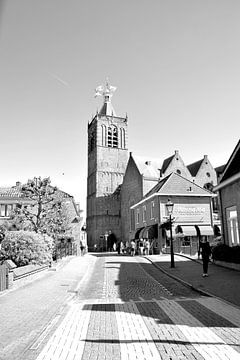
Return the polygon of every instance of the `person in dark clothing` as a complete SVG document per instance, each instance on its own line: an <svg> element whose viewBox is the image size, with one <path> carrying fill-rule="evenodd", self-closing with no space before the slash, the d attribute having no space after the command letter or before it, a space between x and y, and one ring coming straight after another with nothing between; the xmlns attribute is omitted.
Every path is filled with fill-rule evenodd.
<svg viewBox="0 0 240 360"><path fill-rule="evenodd" d="M202 257L203 265L203 277L207 277L208 275L208 268L209 258L211 254L211 250L209 242L208 242L206 237L204 237L201 241L200 245L200 249Z"/></svg>

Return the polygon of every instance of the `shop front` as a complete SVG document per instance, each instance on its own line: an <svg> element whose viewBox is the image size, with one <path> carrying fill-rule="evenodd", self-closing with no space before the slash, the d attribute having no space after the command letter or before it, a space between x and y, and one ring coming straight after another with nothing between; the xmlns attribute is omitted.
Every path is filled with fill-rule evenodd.
<svg viewBox="0 0 240 360"><path fill-rule="evenodd" d="M212 219L211 202L208 197L183 197L171 195L171 200L174 204L172 218L172 226L173 248L175 252L191 255L199 254L200 243L203 238L207 238L210 243L214 235L212 224ZM168 226L167 214L165 209L166 199L163 198L161 204L161 226L160 224L161 232L161 236L162 252L166 253L170 252L170 230Z"/></svg>
<svg viewBox="0 0 240 360"><path fill-rule="evenodd" d="M203 188L175 173L171 173L168 177L163 179L140 201L131 207L134 221L135 241L138 242L143 239L147 239L151 242L152 254L166 253L170 253L170 245L172 239L173 248L175 252L193 255L199 252L200 241L205 237L211 242L214 236L213 226L212 199L215 195L207 190ZM166 205L170 199L173 204L173 208L170 218Z"/></svg>

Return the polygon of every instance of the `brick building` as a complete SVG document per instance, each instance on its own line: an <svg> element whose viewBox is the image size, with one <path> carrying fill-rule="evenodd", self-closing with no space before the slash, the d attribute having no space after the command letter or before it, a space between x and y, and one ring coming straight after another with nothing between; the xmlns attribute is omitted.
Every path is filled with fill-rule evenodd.
<svg viewBox="0 0 240 360"><path fill-rule="evenodd" d="M94 250L95 246L99 249L107 249L112 247L113 243L121 238L120 227L120 188L126 168L128 155L127 142L127 117L117 117L111 102L111 98L116 88L112 87L107 83L105 89L101 86L96 89L96 94L103 96L104 102L100 112L96 114L88 126L88 166L87 189L87 217L86 222L88 247L90 251Z"/></svg>
<svg viewBox="0 0 240 360"><path fill-rule="evenodd" d="M131 238L136 241L144 239L150 239L152 250L154 254L169 249L170 231L166 229L165 225L168 219L168 215L166 209L166 204L169 199L173 202L174 206L173 214L174 224L173 234L174 238L174 246L175 250L191 253L196 253L199 248L199 242L202 236L214 237L211 203L211 199L215 196L209 191L197 185L193 182L183 177L177 173L172 172L161 180L147 193L145 197L131 207Z"/></svg>
<svg viewBox="0 0 240 360"><path fill-rule="evenodd" d="M220 208L222 228L223 238L225 243L230 246L240 245L240 181L240 139L224 168L224 170L218 185L214 189L214 191L217 191L219 195Z"/></svg>
<svg viewBox="0 0 240 360"><path fill-rule="evenodd" d="M112 247L113 243L121 240L125 242L131 238L130 230L130 207L142 199L146 194L152 188L162 179L174 172L202 187L211 190L217 183L216 172L209 161L206 155L200 160L190 165L186 166L177 149L173 155L163 160L146 158L133 155L132 153L128 154L128 121L127 117L117 117L111 102L111 98L116 88L112 87L107 83L105 89L102 85L96 89L96 94L103 96L104 101L101 110L93 118L88 127L88 168L87 191L87 218L86 222L87 230L87 239L89 250L106 250Z"/></svg>

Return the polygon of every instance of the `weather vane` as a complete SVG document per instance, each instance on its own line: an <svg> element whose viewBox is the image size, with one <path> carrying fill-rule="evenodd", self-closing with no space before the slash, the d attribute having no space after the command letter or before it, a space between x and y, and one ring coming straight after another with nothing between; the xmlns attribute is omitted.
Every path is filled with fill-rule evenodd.
<svg viewBox="0 0 240 360"><path fill-rule="evenodd" d="M116 91L117 87L109 85L108 79L106 79L106 83L105 87L102 85L98 86L95 90L95 97L99 96L103 96L104 98L104 102L110 101L112 96L114 95L112 94Z"/></svg>

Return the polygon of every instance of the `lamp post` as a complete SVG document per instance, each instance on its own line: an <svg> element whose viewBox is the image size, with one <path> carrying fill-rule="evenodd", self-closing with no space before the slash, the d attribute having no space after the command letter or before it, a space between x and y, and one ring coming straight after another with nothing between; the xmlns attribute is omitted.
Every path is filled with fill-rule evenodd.
<svg viewBox="0 0 240 360"><path fill-rule="evenodd" d="M172 229L173 220L172 216L174 204L168 198L168 203L167 201L166 206L167 212L169 216L170 234L170 245L171 263L171 268L173 268L175 267L174 258L173 244Z"/></svg>

